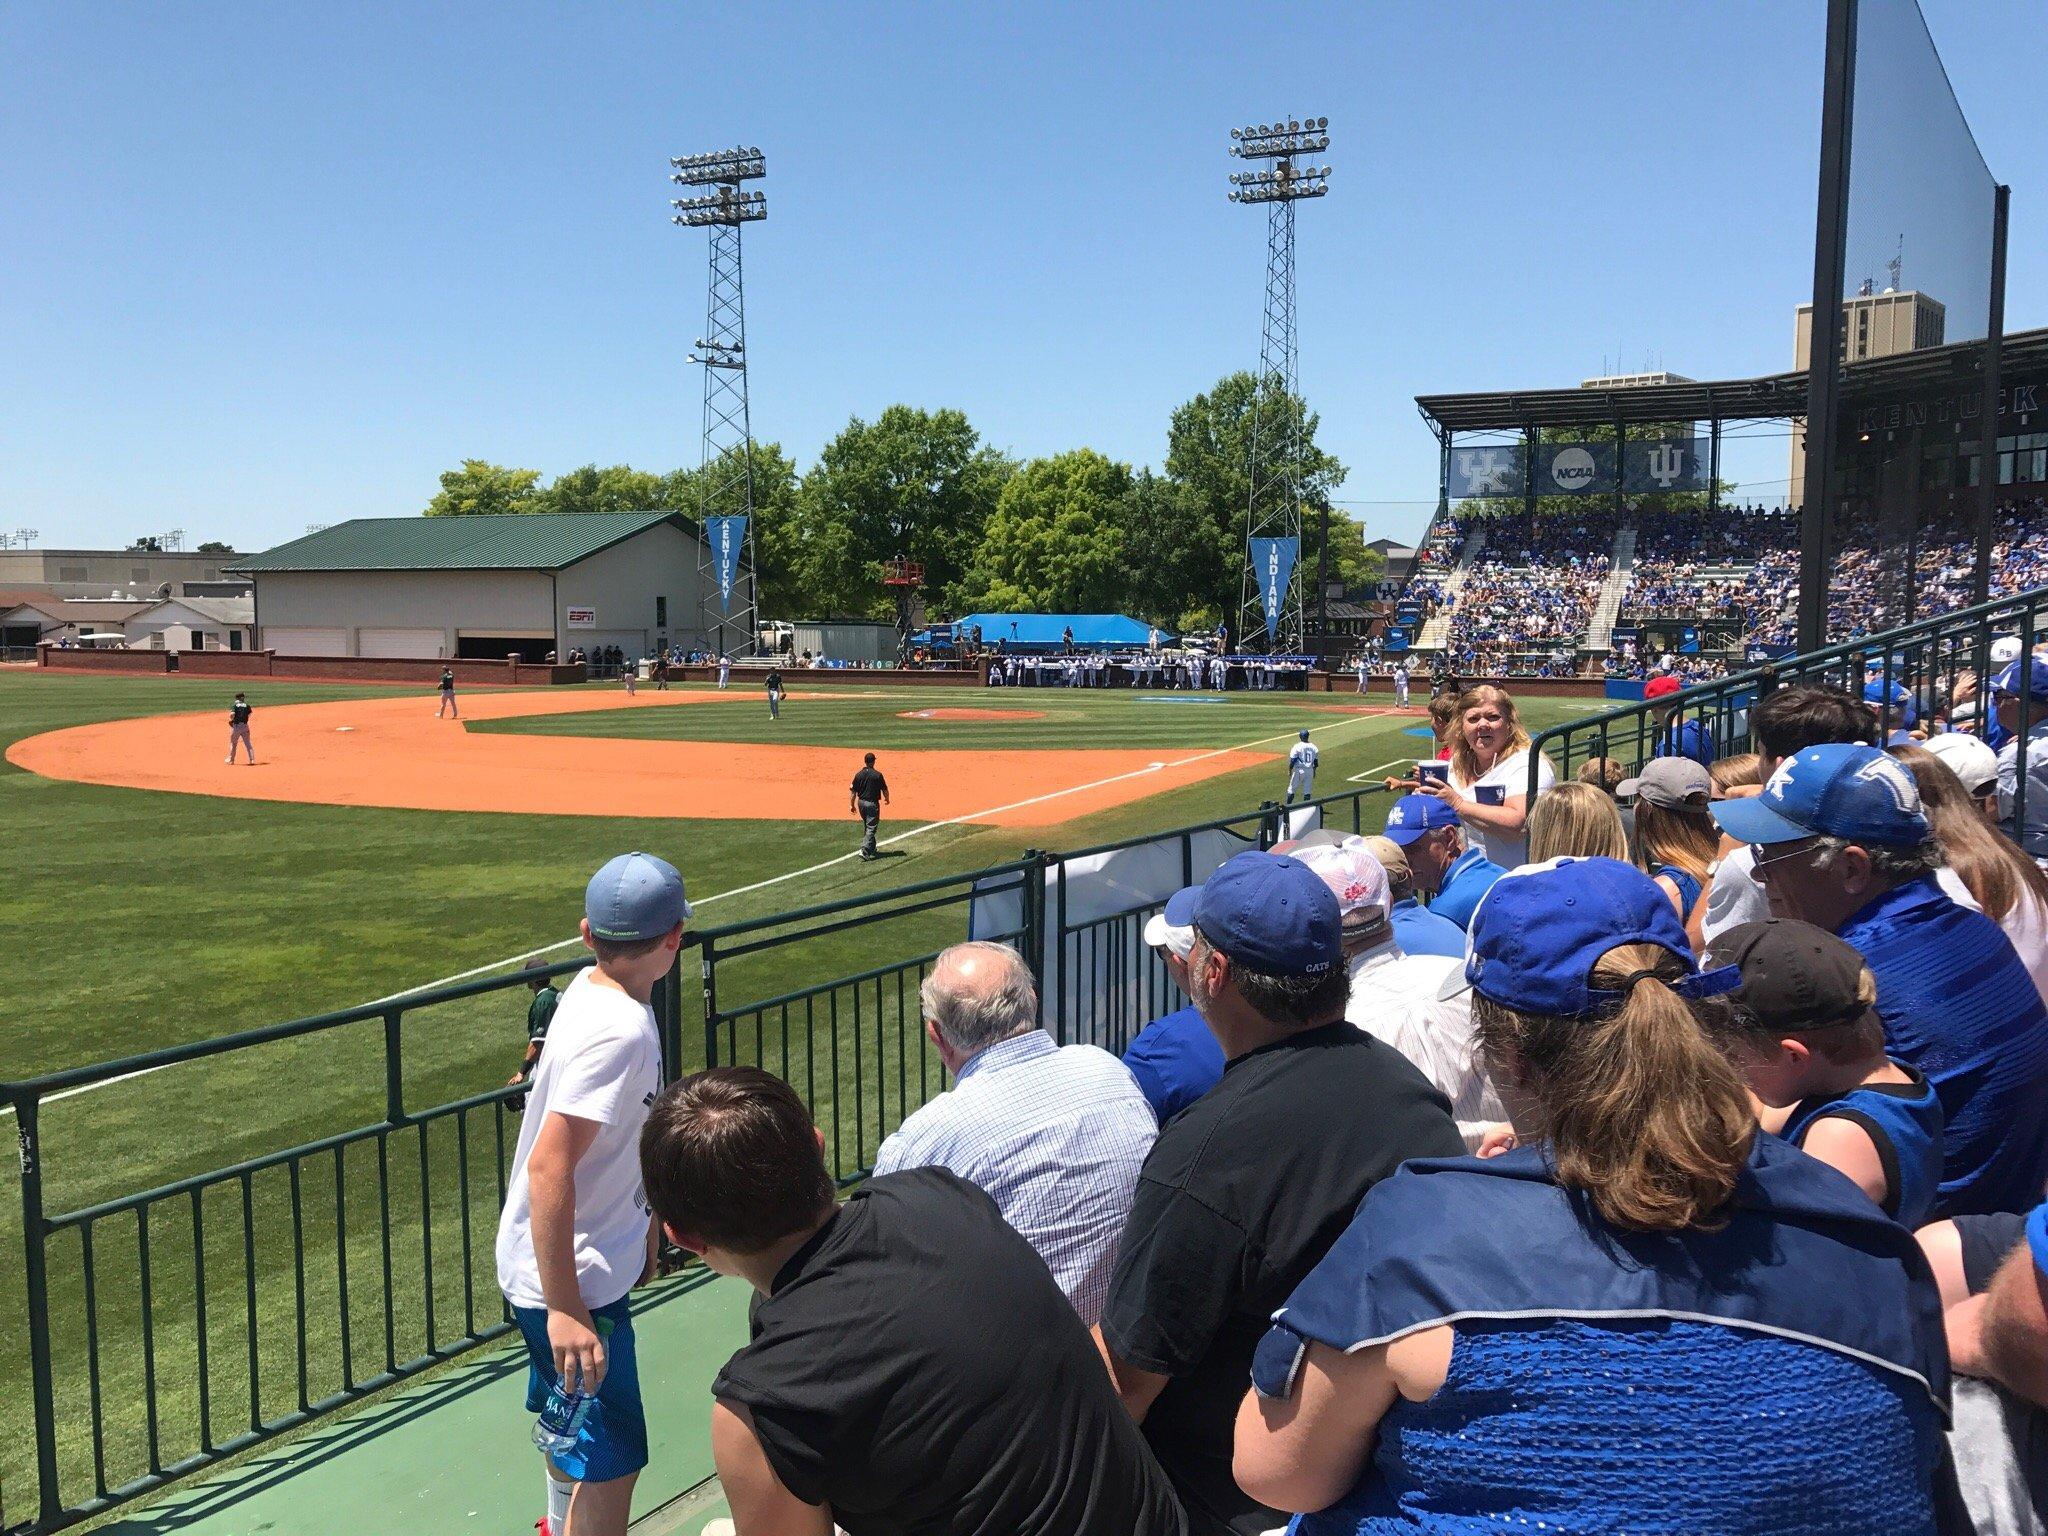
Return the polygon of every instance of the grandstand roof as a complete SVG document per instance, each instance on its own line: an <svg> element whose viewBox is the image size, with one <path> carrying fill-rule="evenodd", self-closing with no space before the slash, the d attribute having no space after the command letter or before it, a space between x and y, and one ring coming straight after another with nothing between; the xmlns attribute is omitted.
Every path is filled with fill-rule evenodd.
<svg viewBox="0 0 2048 1536"><path fill-rule="evenodd" d="M357 519L325 528L269 550L233 560L226 568L238 572L344 570L478 569L559 570L664 521L692 529L689 520L674 512L649 511L632 513L475 515Z"/></svg>
<svg viewBox="0 0 2048 1536"><path fill-rule="evenodd" d="M1687 382L1608 389L1579 387L1416 396L1417 407L1438 429L1456 432L1554 427L1597 427L1709 420L1784 419L1805 414L1807 375L1802 371L1720 381ZM1970 341L1851 364L1844 369L1842 395L1845 407L1865 398L1917 393L1978 376L1982 363L1982 341ZM2048 369L2048 329L2012 333L2004 339L2000 368L2008 374Z"/></svg>

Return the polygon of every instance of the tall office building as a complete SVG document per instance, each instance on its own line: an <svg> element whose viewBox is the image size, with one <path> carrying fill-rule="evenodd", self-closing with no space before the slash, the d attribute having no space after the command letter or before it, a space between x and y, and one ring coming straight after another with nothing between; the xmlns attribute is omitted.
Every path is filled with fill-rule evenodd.
<svg viewBox="0 0 2048 1536"><path fill-rule="evenodd" d="M1918 291L1870 292L1866 291L1844 300L1843 363L1853 363L1943 345L1945 335L1945 307L1938 301ZM1802 420L1793 424L1788 505L1802 506L1805 463L1805 428ZM1803 372L1810 367L1812 319L1812 304L1799 305L1795 323L1795 371Z"/></svg>

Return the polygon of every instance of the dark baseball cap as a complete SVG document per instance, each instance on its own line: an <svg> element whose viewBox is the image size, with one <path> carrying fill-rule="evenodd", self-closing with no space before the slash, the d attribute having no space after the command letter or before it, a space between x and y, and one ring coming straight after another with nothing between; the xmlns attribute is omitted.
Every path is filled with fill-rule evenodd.
<svg viewBox="0 0 2048 1536"><path fill-rule="evenodd" d="M1302 862L1285 855L1246 850L1222 864L1201 886L1193 915L1193 926L1219 952L1265 975L1291 977L1319 976L1342 964L1342 920L1337 899L1325 881Z"/></svg>
<svg viewBox="0 0 2048 1536"><path fill-rule="evenodd" d="M1866 964L1856 949L1820 927L1801 921L1776 917L1734 926L1718 936L1709 947L1712 964L1738 966L1742 982L1731 996L1764 1027L1775 1032L1794 1033L1851 1024L1875 1010L1858 999Z"/></svg>

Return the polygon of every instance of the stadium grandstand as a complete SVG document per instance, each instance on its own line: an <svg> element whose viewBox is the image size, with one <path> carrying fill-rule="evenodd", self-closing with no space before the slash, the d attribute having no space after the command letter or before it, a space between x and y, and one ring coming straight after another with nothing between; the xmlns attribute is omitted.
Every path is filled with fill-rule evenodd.
<svg viewBox="0 0 2048 1536"><path fill-rule="evenodd" d="M1663 654L1688 655L1687 672L1704 676L1787 652L1794 640L1799 560L1799 511L1721 499L1720 444L1726 424L1798 420L1805 402L1806 376L1792 373L1748 379L1417 397L1418 407L1443 446L1439 510L1420 544L1396 622L1378 642L1380 658L1399 651L1463 675L1637 675ZM1962 343L1853 364L1844 370L1840 470L1845 493L1829 526L1829 634L1868 633L1965 607L1973 595L1978 442L1972 440L1981 345ZM2040 409L2048 384L2048 330L2005 338L1990 595L2025 592L2048 577L2048 428ZM1684 443L1698 466L1693 490L1637 491L1630 452L1651 443ZM1600 458L1586 488L1562 494L1561 481L1538 473L1577 449ZM1484 478L1459 478L1469 461Z"/></svg>

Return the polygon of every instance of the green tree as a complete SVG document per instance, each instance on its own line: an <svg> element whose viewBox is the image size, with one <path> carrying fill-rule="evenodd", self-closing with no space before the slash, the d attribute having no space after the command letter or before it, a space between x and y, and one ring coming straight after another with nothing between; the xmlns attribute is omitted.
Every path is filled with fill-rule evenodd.
<svg viewBox="0 0 2048 1536"><path fill-rule="evenodd" d="M1189 606L1214 609L1227 616L1236 614L1245 560L1245 523L1250 490L1249 467L1255 404L1259 434L1291 432L1297 445L1295 471L1304 513L1303 571L1312 578L1320 538L1318 514L1347 473L1343 465L1314 444L1319 419L1299 396L1282 394L1270 381L1260 384L1248 370L1224 376L1211 391L1196 396L1174 411L1169 427L1166 473L1189 503L1188 546L1147 552L1150 558L1173 562L1183 574L1183 586Z"/></svg>
<svg viewBox="0 0 2048 1536"><path fill-rule="evenodd" d="M800 572L801 534L798 518L799 477L794 461L775 443L753 444L753 536L758 605L764 618L813 617L818 612ZM732 447L711 466L676 471L662 478L660 504L696 520L705 513L705 487L725 488L744 470L743 450Z"/></svg>
<svg viewBox="0 0 2048 1536"><path fill-rule="evenodd" d="M215 540L209 540L197 545L197 552L211 554L230 554L235 552L231 544Z"/></svg>
<svg viewBox="0 0 2048 1536"><path fill-rule="evenodd" d="M1114 611L1126 605L1132 587L1133 546L1129 543L1128 504L1134 482L1129 466L1112 461L1093 449L1080 449L1027 463L1005 482L968 570L950 595L954 610L1087 612Z"/></svg>
<svg viewBox="0 0 2048 1536"><path fill-rule="evenodd" d="M538 470L505 468L482 460L465 459L459 469L445 472L439 478L441 489L425 507L426 516L520 513L542 510L536 488L540 475Z"/></svg>
<svg viewBox="0 0 2048 1536"><path fill-rule="evenodd" d="M1133 552L1126 571L1124 592L1115 609L1177 632L1213 628L1218 615L1212 606L1215 581L1190 580L1189 563L1216 560L1215 532L1198 498L1183 484L1145 469L1135 475L1119 510L1126 547Z"/></svg>
<svg viewBox="0 0 2048 1536"><path fill-rule="evenodd" d="M981 542L983 530L1015 465L999 451L983 444L963 413L953 408L930 412L893 404L871 423L855 417L824 449L799 489L795 565L798 586L817 607L816 617L838 614L889 617L894 606L880 582L880 562L901 556L924 564L927 592L948 592L960 579Z"/></svg>
<svg viewBox="0 0 2048 1536"><path fill-rule="evenodd" d="M600 469L591 463L558 476L553 483L538 493L533 507L516 509L561 514L620 513L671 509L668 478L620 464Z"/></svg>

